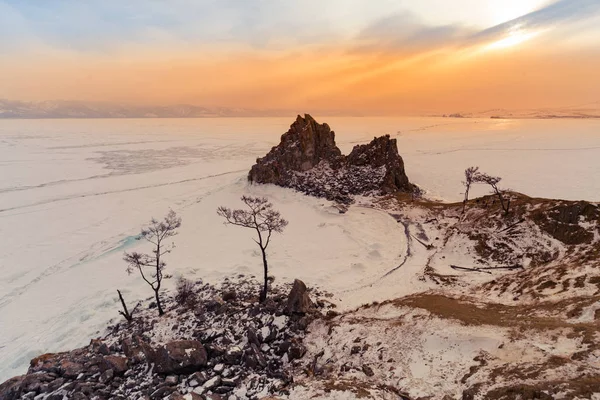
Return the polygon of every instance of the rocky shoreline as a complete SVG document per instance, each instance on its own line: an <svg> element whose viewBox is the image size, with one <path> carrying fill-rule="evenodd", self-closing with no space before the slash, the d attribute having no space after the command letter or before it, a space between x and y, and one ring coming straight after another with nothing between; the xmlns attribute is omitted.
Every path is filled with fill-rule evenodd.
<svg viewBox="0 0 600 400"><path fill-rule="evenodd" d="M0 386L0 400L33 399L164 399L259 399L275 394L285 394L294 380L294 374L301 365L306 349L302 342L308 325L316 318L321 318L333 306L325 300L326 294L316 290L310 290L315 302L309 300L306 285L297 280L292 287L272 285L270 298L262 304L257 302L256 288L260 285L251 278L240 276L234 279L227 279L218 287L198 282L194 283L193 296L181 305L173 295L165 296L166 316L157 317L151 300L147 300L146 308L135 315L131 324L124 321L108 327L108 332L104 337L92 340L89 346L68 352L42 355L32 360L27 374L7 381Z"/></svg>

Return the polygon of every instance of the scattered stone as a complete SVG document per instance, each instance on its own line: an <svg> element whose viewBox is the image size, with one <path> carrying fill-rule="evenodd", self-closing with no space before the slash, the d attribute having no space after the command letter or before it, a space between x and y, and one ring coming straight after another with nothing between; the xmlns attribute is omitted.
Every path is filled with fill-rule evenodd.
<svg viewBox="0 0 600 400"><path fill-rule="evenodd" d="M224 371L225 367L224 364L220 363L214 366L213 371L219 374L220 374Z"/></svg>
<svg viewBox="0 0 600 400"><path fill-rule="evenodd" d="M108 369L100 375L99 380L99 382L104 384L109 382L113 379L114 375L114 371L112 369Z"/></svg>
<svg viewBox="0 0 600 400"><path fill-rule="evenodd" d="M258 399L266 393L286 394L292 380L292 369L300 367L299 362L292 366L288 361L301 358L307 350L302 343L305 332L298 327L307 325L317 315L311 310L311 317L287 317L284 312L288 303L286 294L291 287L272 285L269 300L262 304L256 303L256 282L244 281L224 285L220 290L208 285L199 287L197 309L184 308L177 305L173 299L165 295L165 308L170 311L159 319L154 312L140 310L136 319L129 324L113 325L103 340L95 339L86 347L68 352L43 355L32 360L29 374L8 381L0 385L0 400L35 399L87 399L140 399L203 400L209 396L230 400ZM235 290L227 303L215 301L221 294Z"/></svg>
<svg viewBox="0 0 600 400"><path fill-rule="evenodd" d="M366 364L362 366L362 370L366 376L370 377L374 376L374 372L372 368Z"/></svg>
<svg viewBox="0 0 600 400"><path fill-rule="evenodd" d="M220 376L215 376L204 383L203 386L204 389L212 389L220 385L221 381L221 380Z"/></svg>
<svg viewBox="0 0 600 400"><path fill-rule="evenodd" d="M300 343L294 342L292 342L287 353L288 355L289 360L301 359L305 354L307 350L305 346Z"/></svg>
<svg viewBox="0 0 600 400"><path fill-rule="evenodd" d="M167 386L164 386L154 391L150 396L151 399L161 399L171 394L175 389L171 387Z"/></svg>

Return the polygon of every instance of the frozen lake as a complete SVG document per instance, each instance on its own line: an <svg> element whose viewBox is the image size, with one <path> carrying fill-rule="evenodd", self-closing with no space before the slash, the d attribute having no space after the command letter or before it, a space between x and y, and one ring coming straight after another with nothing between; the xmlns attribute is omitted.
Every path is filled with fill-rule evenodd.
<svg viewBox="0 0 600 400"><path fill-rule="evenodd" d="M393 219L383 213L357 208L342 216L327 206L326 202L274 187L248 187L244 177L255 159L275 145L294 119L287 118L136 120L0 120L0 322L0 381L25 371L31 358L44 352L64 350L88 343L112 319L118 319L116 289L121 289L130 304L151 294L137 276L127 276L122 258L123 250L142 245L132 239L149 217L162 217L171 207L183 217L183 224L168 266L170 273L214 281L233 273L260 273L260 260L249 232L223 225L214 212L219 205L237 206L240 194L247 193L269 196L291 224L282 237L276 237L271 250L272 274L283 281L297 277L326 287L353 306L352 299L343 297L349 290L369 283L396 262L404 244ZM430 197L455 201L462 199L462 173L467 166L478 165L485 172L503 177L503 186L537 197L600 201L600 120L497 120L418 118L316 118L320 122L327 122L335 131L338 144L345 154L355 145L387 133L396 138L410 180L427 190Z"/></svg>

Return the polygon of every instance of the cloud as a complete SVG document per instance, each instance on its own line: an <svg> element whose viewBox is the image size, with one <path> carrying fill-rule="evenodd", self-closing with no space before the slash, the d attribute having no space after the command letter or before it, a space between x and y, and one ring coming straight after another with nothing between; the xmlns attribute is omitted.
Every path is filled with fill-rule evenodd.
<svg viewBox="0 0 600 400"><path fill-rule="evenodd" d="M516 30L535 32L549 28L564 25L569 23L582 21L600 13L600 1L596 0L559 0L544 7L538 10L509 21L484 30L469 37L466 43L469 44L481 42L488 42L500 39L505 37Z"/></svg>
<svg viewBox="0 0 600 400"><path fill-rule="evenodd" d="M17 14L23 26L38 39L53 47L84 52L97 51L102 52L130 44L158 48L169 48L190 45L230 45L261 49L328 42L346 36L349 30L355 30L356 26L394 11L400 7L396 0L379 0L375 5L369 0L326 0L283 1L279 0L119 0L0 0L0 31L7 41L22 42L22 28L16 29L12 21ZM9 8L11 13L1 12Z"/></svg>
<svg viewBox="0 0 600 400"><path fill-rule="evenodd" d="M397 51L405 53L412 53L448 47L466 47L495 41L505 38L516 30L527 32L536 32L550 28L577 26L591 17L600 14L600 0L558 0L538 10L501 24L482 30L473 29L462 24L434 25L428 25L419 21L415 16L407 12L397 13L380 19L372 23L357 36L354 50L363 51L367 50L378 51Z"/></svg>
<svg viewBox="0 0 600 400"><path fill-rule="evenodd" d="M356 40L358 44L357 50L400 50L406 52L422 51L457 44L474 31L457 24L453 24L437 26L432 26L419 22L415 16L407 12L403 12L388 16L372 23L360 33Z"/></svg>

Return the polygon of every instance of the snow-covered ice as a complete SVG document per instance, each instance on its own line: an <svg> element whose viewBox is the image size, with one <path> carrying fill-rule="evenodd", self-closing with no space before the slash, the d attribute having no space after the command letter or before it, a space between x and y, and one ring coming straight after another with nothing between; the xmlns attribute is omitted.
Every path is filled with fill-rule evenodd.
<svg viewBox="0 0 600 400"><path fill-rule="evenodd" d="M104 328L108 320L119 318L116 289L120 289L130 304L152 295L136 275L127 276L122 251L144 245L133 238L149 217L162 217L171 207L183 217L183 225L175 241L177 246L168 259L170 273L213 281L235 273L260 274L260 257L250 231L224 225L215 212L219 205L237 207L241 194L266 195L290 222L284 234L276 237L269 250L271 273L279 280L303 279L310 285L318 285L333 293L347 309L377 299L423 290L412 271L420 265L409 265L383 282L380 278L401 263L407 247L401 225L386 213L355 205L344 215L326 201L272 186L248 186L245 175L256 158L267 153L294 118L238 118L234 119L147 120L0 120L0 347L0 381L26 370L29 360L40 353L69 349L86 344ZM319 122L328 122L335 131L338 144L345 154L354 146L387 132L396 138L410 179L438 198L460 201L462 172L467 166L478 165L486 172L502 176L506 187L534 196L600 201L600 121L466 120L411 118L326 118Z"/></svg>

